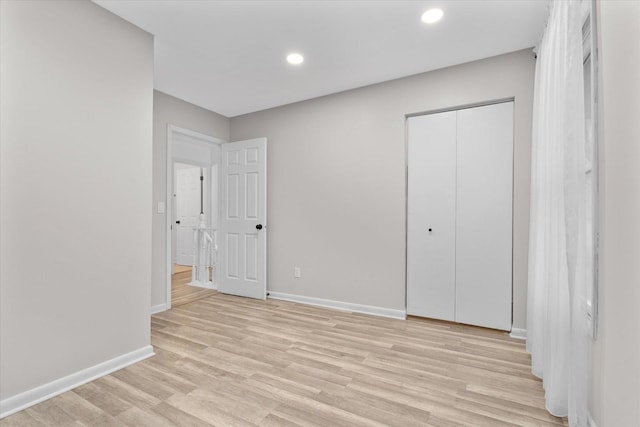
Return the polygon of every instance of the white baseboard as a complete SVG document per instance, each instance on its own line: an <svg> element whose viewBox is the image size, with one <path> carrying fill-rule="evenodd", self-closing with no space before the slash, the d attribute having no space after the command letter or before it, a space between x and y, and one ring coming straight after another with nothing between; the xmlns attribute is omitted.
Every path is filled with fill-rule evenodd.
<svg viewBox="0 0 640 427"><path fill-rule="evenodd" d="M366 314L397 319L406 319L406 311L358 304L332 300L275 292L269 291L268 298L276 299L316 306Z"/></svg>
<svg viewBox="0 0 640 427"><path fill-rule="evenodd" d="M151 345L148 345L132 352L122 355L72 374L0 401L0 419L72 389L152 356L155 354Z"/></svg>
<svg viewBox="0 0 640 427"><path fill-rule="evenodd" d="M166 303L162 303L151 307L151 313L152 315L167 310L167 305Z"/></svg>
<svg viewBox="0 0 640 427"><path fill-rule="evenodd" d="M524 340L526 340L526 333L527 333L526 329L524 329L512 327L511 334L510 332L510 337L517 339Z"/></svg>

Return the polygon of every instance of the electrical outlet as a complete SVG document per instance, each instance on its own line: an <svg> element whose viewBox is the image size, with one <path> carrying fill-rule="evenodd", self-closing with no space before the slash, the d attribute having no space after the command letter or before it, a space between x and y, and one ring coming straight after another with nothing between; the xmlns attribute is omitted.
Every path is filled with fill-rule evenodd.
<svg viewBox="0 0 640 427"><path fill-rule="evenodd" d="M301 271L300 267L294 267L294 277L296 278L300 278L301 276Z"/></svg>

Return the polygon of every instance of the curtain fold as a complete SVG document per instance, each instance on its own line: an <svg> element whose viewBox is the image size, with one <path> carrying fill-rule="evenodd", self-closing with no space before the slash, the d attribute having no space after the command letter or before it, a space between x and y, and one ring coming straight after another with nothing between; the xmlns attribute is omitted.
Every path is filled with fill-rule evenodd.
<svg viewBox="0 0 640 427"><path fill-rule="evenodd" d="M589 281L587 243L585 166L586 162L582 30L581 1L561 0L552 3L547 27L539 47L535 75L532 145L531 195L527 322L527 350L532 354L532 372L543 380L547 410L555 416L569 416L570 426L586 426L589 354L589 335L587 316L587 289Z"/></svg>

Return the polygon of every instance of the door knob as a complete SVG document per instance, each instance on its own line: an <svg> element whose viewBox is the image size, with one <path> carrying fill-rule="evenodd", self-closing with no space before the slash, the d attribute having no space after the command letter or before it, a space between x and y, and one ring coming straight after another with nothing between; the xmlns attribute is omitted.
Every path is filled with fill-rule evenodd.
<svg viewBox="0 0 640 427"><path fill-rule="evenodd" d="M180 224L181 222L182 221L178 220L174 222L177 224Z"/></svg>
<svg viewBox="0 0 640 427"><path fill-rule="evenodd" d="M261 230L263 228L262 224L258 224L257 226L256 224L256 229Z"/></svg>
<svg viewBox="0 0 640 427"><path fill-rule="evenodd" d="M430 232L432 232L432 229L430 228L427 230Z"/></svg>

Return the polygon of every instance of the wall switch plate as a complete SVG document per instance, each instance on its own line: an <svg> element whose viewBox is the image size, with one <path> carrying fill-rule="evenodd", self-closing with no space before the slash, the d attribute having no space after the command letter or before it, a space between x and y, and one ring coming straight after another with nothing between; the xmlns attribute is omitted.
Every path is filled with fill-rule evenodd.
<svg viewBox="0 0 640 427"><path fill-rule="evenodd" d="M157 213L160 214L164 214L166 211L165 207L165 203L163 202L158 202L157 207Z"/></svg>
<svg viewBox="0 0 640 427"><path fill-rule="evenodd" d="M294 277L296 278L300 278L301 276L301 271L300 267L294 267Z"/></svg>

